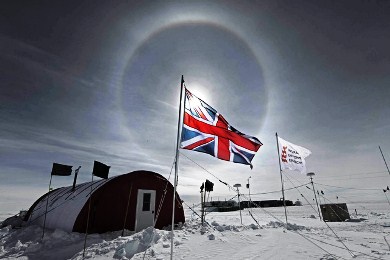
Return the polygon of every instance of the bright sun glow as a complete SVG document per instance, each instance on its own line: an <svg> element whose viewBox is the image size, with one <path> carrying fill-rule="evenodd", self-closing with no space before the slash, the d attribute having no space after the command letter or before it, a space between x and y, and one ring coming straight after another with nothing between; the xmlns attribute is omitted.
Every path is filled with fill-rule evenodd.
<svg viewBox="0 0 390 260"><path fill-rule="evenodd" d="M197 82L192 82L188 84L186 84L186 85L189 91L199 98L208 103L212 100L212 97L211 93L207 87Z"/></svg>

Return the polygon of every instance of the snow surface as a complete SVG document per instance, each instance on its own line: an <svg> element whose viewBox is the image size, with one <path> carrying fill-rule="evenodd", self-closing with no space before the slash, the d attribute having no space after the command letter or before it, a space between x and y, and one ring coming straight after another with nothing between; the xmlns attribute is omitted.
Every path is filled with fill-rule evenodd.
<svg viewBox="0 0 390 260"><path fill-rule="evenodd" d="M284 208L274 208L252 209L253 220L247 208L241 212L243 225L241 225L239 211L218 213L214 212L207 214L206 219L209 225L202 227L197 216L189 210L186 210L186 223L175 231L174 242L174 259L328 259L390 259L390 204L378 203L372 203L368 205L348 205L352 220L347 222L325 223L319 220L312 206L288 207L288 220L290 224L286 230L284 223ZM82 259L83 252L84 234L66 232L58 229L54 230L47 229L42 240L42 228L38 226L29 226L19 229L13 230L7 227L0 230L0 259ZM120 232L88 235L85 259L170 259L170 230L156 230L151 227L130 236L120 237ZM354 212L356 207L358 215Z"/></svg>

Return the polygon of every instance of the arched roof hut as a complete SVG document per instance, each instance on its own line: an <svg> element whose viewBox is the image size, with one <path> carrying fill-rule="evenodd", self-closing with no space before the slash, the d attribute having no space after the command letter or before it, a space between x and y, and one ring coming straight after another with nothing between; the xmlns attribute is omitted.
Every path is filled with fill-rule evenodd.
<svg viewBox="0 0 390 260"><path fill-rule="evenodd" d="M149 226L153 226L155 220L155 227L160 229L172 223L172 215L173 185L165 178L161 175L157 173L149 171L135 171L133 172L97 181L84 183L77 185L73 191L72 186L59 188L47 193L38 199L31 207L27 213L25 219L28 224L35 224L43 226L47 197L49 194L48 206L46 218L46 228L54 229L58 228L68 232L76 232L85 233L87 221L90 197L92 197L88 229L88 233L103 233L125 229L137 232ZM180 197L176 193L175 214L175 224L181 223L185 222L184 212ZM90 195L91 189L92 184L92 196Z"/></svg>

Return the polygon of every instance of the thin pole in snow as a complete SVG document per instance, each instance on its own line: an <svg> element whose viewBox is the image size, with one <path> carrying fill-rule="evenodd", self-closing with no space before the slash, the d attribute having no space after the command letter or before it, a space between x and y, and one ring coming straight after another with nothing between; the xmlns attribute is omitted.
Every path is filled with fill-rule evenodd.
<svg viewBox="0 0 390 260"><path fill-rule="evenodd" d="M88 233L89 221L91 205L92 197L92 193L93 189L92 191L93 183L93 171L92 173L91 176L92 174L91 188L89 200L88 212L87 219L85 235L84 243L83 254L83 260L85 256L85 252L87 237Z"/></svg>
<svg viewBox="0 0 390 260"><path fill-rule="evenodd" d="M240 195L239 188L237 185L236 190L237 188L238 200L239 210L240 216L240 220L242 226L242 217L241 208Z"/></svg>
<svg viewBox="0 0 390 260"><path fill-rule="evenodd" d="M388 167L387 163L384 156L380 146L379 145L379 149L383 158L384 161L388 172L390 176L390 171Z"/></svg>
<svg viewBox="0 0 390 260"><path fill-rule="evenodd" d="M248 179L248 185L247 183L248 188L249 202L250 200L249 208L252 208L251 194L250 191L250 184L249 180L251 177L251 175Z"/></svg>
<svg viewBox="0 0 390 260"><path fill-rule="evenodd" d="M278 139L278 135L276 132L276 141L277 145L278 157L280 173L282 189L282 194L284 209L285 213L286 225L286 229L288 226L287 213L285 199L284 189L284 185L283 181L281 165L280 159L279 144Z"/></svg>
<svg viewBox="0 0 390 260"><path fill-rule="evenodd" d="M176 152L175 165L174 189L173 194L172 211L172 215L171 236L171 250L170 259L172 260L173 258L173 246L174 228L175 208L176 192L178 175L178 171L179 153L180 133L181 120L182 114L181 109L182 111L183 88L184 82L184 78L183 74L181 78L180 97L179 115L178 119L177 140Z"/></svg>
<svg viewBox="0 0 390 260"><path fill-rule="evenodd" d="M131 183L129 191L128 200L126 210L125 216L124 220L122 233L121 236L124 236L124 232L127 218L128 214L128 212L130 201L131 194L132 188L132 183Z"/></svg>
<svg viewBox="0 0 390 260"><path fill-rule="evenodd" d="M45 228L46 220L48 205L49 198L51 186L52 178L53 175L51 174L50 180L49 183L49 191L47 195L46 207L45 212L44 218L43 229L42 239L44 238Z"/></svg>
<svg viewBox="0 0 390 260"><path fill-rule="evenodd" d="M313 181L312 178L312 176L315 174L312 172L308 173L307 172L307 176L311 177L310 178L310 179L312 186L315 199L317 205L318 213L320 220L322 220L320 210L318 203L316 194Z"/></svg>
<svg viewBox="0 0 390 260"><path fill-rule="evenodd" d="M202 183L200 194L201 194L201 224L203 228L204 224L204 222L205 216L204 218L205 213L204 208L205 204L204 206L204 195L203 191L204 183Z"/></svg>
<svg viewBox="0 0 390 260"><path fill-rule="evenodd" d="M385 194L385 195L390 206L390 202L386 193Z"/></svg>

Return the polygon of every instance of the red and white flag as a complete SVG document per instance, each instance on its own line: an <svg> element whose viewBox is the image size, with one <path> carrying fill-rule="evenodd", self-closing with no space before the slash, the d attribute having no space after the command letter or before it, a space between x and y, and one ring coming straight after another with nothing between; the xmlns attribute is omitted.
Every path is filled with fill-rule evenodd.
<svg viewBox="0 0 390 260"><path fill-rule="evenodd" d="M291 143L279 137L278 138L280 158L280 160L281 170L285 170L287 169L300 171L301 173L305 173L306 171L305 158L311 154L311 151L305 148Z"/></svg>

